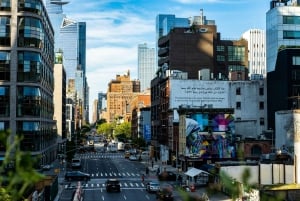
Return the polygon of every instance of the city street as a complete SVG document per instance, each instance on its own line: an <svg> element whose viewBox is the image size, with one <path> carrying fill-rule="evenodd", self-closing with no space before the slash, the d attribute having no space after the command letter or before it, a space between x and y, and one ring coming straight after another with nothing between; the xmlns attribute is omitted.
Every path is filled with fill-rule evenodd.
<svg viewBox="0 0 300 201"><path fill-rule="evenodd" d="M153 181L157 180L155 171L150 171L149 175L146 175L146 169L149 165L149 161L132 161L124 158L124 152L105 152L103 146L98 144L96 147L96 152L91 152L76 154L75 157L81 159L82 166L80 171L91 174L91 181L82 181L81 184L83 192L84 201L92 201L96 200L105 201L136 201L134 200L143 201L156 200L156 193L148 193L146 190L146 183L149 181ZM60 189L61 189L58 201L71 201L77 185L78 181L65 181L63 177L64 173L61 173L59 179ZM105 188L105 181L109 178L116 178L120 181L121 191L119 192L107 192ZM174 201L184 201L180 195L176 188L176 182L170 182L166 181L164 182L160 182L161 185L166 185L173 189ZM222 195L218 197L209 200L227 200ZM202 195L205 191L205 189L200 189L199 192L194 192L191 194L197 194ZM144 183L142 180L143 173L145 177Z"/></svg>

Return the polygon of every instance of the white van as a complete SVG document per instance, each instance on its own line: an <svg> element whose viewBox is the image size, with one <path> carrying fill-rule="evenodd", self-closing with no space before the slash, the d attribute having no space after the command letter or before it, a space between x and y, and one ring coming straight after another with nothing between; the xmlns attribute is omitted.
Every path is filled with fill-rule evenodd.
<svg viewBox="0 0 300 201"><path fill-rule="evenodd" d="M150 159L150 155L149 151L143 151L140 155L141 159L146 161Z"/></svg>
<svg viewBox="0 0 300 201"><path fill-rule="evenodd" d="M114 143L109 143L107 146L107 152L117 152L117 145Z"/></svg>

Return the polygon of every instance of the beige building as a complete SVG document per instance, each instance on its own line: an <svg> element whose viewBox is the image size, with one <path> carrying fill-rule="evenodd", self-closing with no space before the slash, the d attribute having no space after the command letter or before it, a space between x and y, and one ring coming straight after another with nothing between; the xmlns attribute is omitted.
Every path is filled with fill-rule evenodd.
<svg viewBox="0 0 300 201"><path fill-rule="evenodd" d="M131 80L130 77L130 73L128 70L127 74L123 75L116 75L116 79L110 81L108 85L107 96L107 122L112 122L116 119L121 119L126 122L130 122L132 118L131 110L130 105L131 101L135 95L135 94L140 92L140 82L137 80Z"/></svg>

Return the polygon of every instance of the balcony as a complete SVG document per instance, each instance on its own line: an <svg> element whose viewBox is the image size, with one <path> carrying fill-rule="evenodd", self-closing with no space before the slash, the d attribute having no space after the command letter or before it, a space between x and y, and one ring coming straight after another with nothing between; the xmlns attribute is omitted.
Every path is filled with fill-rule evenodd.
<svg viewBox="0 0 300 201"><path fill-rule="evenodd" d="M163 47L167 47L169 42L169 37L168 36L164 36L160 38L159 37L158 43L158 47L163 48Z"/></svg>

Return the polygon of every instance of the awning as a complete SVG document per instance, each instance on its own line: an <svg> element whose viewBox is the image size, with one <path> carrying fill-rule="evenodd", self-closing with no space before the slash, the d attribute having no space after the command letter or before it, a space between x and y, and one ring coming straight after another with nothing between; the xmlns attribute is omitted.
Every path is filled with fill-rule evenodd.
<svg viewBox="0 0 300 201"><path fill-rule="evenodd" d="M183 173L188 176L193 177L198 175L202 173L206 174L210 174L207 172L199 169L192 167L194 168L189 169L187 172Z"/></svg>

